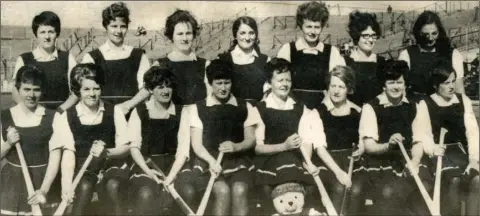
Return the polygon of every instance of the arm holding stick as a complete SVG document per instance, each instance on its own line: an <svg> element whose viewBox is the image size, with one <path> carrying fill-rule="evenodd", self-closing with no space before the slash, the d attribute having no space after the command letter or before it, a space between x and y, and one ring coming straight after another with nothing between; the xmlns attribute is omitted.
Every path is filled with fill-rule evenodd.
<svg viewBox="0 0 480 216"><path fill-rule="evenodd" d="M16 142L18 143L15 144L18 155L20 162L25 181L26 187L27 187L28 195L31 196L33 195L35 191L34 188L28 169L28 164L27 166L26 162L20 143ZM32 214L35 215L42 215L42 213L39 205L37 204L33 205L32 206Z"/></svg>
<svg viewBox="0 0 480 216"><path fill-rule="evenodd" d="M437 163L435 177L435 181L433 199L434 205L436 209L436 211L440 212L440 193L441 183L442 163L443 158L441 155L437 156ZM442 146L444 145L444 141L446 133L449 131L444 128L441 128L440 132L439 145Z"/></svg>
<svg viewBox="0 0 480 216"><path fill-rule="evenodd" d="M217 176L212 171L212 175L210 178L204 195L197 210L196 215L202 216L204 214L210 195L213 188L214 183ZM220 164L223 158L224 153L222 152L220 152L216 161L216 165L220 166Z"/></svg>

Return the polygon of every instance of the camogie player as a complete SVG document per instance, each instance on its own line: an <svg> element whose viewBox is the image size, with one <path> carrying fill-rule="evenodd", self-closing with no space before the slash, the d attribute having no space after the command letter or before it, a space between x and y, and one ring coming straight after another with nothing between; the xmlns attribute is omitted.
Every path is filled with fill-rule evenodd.
<svg viewBox="0 0 480 216"><path fill-rule="evenodd" d="M233 24L232 30L234 38L233 43L229 50L225 53L219 55L219 59L225 60L233 64L232 91L233 95L250 101L254 105L260 101L263 97L263 92L266 79L263 71L265 63L271 59L266 55L261 53L259 48L258 29L256 21L252 18L247 16L243 16L236 19Z"/></svg>
<svg viewBox="0 0 480 216"><path fill-rule="evenodd" d="M49 108L56 109L61 112L74 105L79 99L72 93L70 93L69 80L69 75L71 70L77 63L74 56L68 52L58 50L56 43L61 31L61 27L60 18L54 13L50 11L44 11L33 18L32 25L32 30L38 45L33 51L21 54L17 59L13 75L14 81L19 69L23 66L29 64L35 65L43 70L47 78L47 83L43 89L41 101L62 101L62 104L53 103L44 105ZM18 94L17 88L12 88L12 93L13 99L17 104L21 102L21 98Z"/></svg>
<svg viewBox="0 0 480 216"><path fill-rule="evenodd" d="M105 212L113 212L116 216L123 213L123 192L126 188L128 177L128 168L125 159L128 154L127 125L124 115L119 107L101 100L104 82L103 72L99 66L91 63L77 65L73 70L71 82L72 90L80 99L79 103L62 113L60 122L57 126L62 135L62 140L66 147L63 152L61 165L62 175L62 198L71 202L74 195L72 215L85 215L86 207L90 204L94 192L97 191L100 199L109 209ZM90 154L94 157L76 188L72 188L72 180Z"/></svg>
<svg viewBox="0 0 480 216"><path fill-rule="evenodd" d="M325 44L320 41L320 35L328 20L329 12L325 3L312 1L301 5L297 8L296 22L298 27L302 30L303 36L298 38L295 42L284 44L279 51L277 57L285 59L291 63L295 74L292 74L293 83L292 86L292 91L295 97L304 103L310 109L318 107L321 103L324 97L324 90L326 90L325 81L326 76L336 65L345 65L345 61L337 48L329 44Z"/></svg>
<svg viewBox="0 0 480 216"><path fill-rule="evenodd" d="M479 198L480 192L479 175L479 130L474 113L472 109L472 104L469 98L463 94L455 93L456 79L454 69L449 65L439 65L433 71L431 77L431 82L436 92L421 101L419 105L419 112L424 115L429 116L428 120L427 129L428 133L433 135L434 142L439 143L440 129L444 128L448 130L444 140L446 147L445 153L442 164L441 209L442 214L449 215L460 215L460 202L465 191L466 193L467 201L466 215L478 215L479 211ZM436 152L441 152L444 146L434 145L425 145L425 152L431 156L437 155ZM435 170L437 157L432 157L433 166L431 167Z"/></svg>

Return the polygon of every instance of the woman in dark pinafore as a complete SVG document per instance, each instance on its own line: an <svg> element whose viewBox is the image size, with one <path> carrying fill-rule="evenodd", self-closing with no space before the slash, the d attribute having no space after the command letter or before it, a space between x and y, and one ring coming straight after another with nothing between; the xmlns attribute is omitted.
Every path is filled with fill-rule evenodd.
<svg viewBox="0 0 480 216"><path fill-rule="evenodd" d="M54 13L50 11L45 11L34 17L32 23L32 29L38 45L33 51L21 54L17 59L13 75L13 79L15 79L17 73L20 68L25 65L30 64L36 65L44 71L47 78L48 83L45 87L42 98L42 102L54 102L52 103L44 103L48 108L55 109L59 108L60 112L74 105L79 100L75 95L70 93L69 80L69 75L72 69L77 63L74 56L68 52L62 51L56 47L57 39L61 31L61 27L60 18ZM16 103L20 103L20 99L16 88L12 88L12 93L13 99Z"/></svg>
<svg viewBox="0 0 480 216"><path fill-rule="evenodd" d="M32 214L32 204L41 204L43 214L49 214L53 213L53 209L46 209L46 207L53 207L51 204L60 202L60 192L59 181L55 182L59 167L61 155L61 150L64 144L58 136L57 125L59 114L38 104L48 82L45 74L39 67L31 65L21 66L16 75L15 84L20 99L18 104L8 109L2 111L1 126L1 159L5 159L7 163L0 169L0 201L1 215L23 215ZM36 191L29 197L20 162L16 148L16 143L20 144L30 175L33 186Z"/></svg>
<svg viewBox="0 0 480 216"><path fill-rule="evenodd" d="M193 206L193 183L195 179L192 175L192 169L188 161L189 155L189 146L181 146L177 145L177 137L180 123L182 106L175 105L171 100L172 95L175 87L170 69L159 66L153 66L147 72L144 77L145 87L152 92L151 98L145 103L140 104L133 110L129 121L130 143L130 152L136 164L132 169L132 173L129 181L130 187L130 193L129 198L133 207L133 214L140 215L155 214L159 213L168 214L161 209L168 209L172 203L171 195L163 189L162 185L158 184L162 180L164 185L175 183L175 187L181 196L189 206ZM154 169L155 165L160 168L165 175L168 171L168 176L161 176L160 172ZM174 214L183 214L180 212L174 212Z"/></svg>
<svg viewBox="0 0 480 216"><path fill-rule="evenodd" d="M263 71L265 63L271 59L266 55L261 53L258 45L259 41L258 29L256 21L252 18L247 16L243 16L236 19L233 24L232 30L234 39L231 47L226 53L220 54L218 58L233 63L232 92L236 97L244 98L249 101L254 105L258 103L263 97L263 92L266 79Z"/></svg>
<svg viewBox="0 0 480 216"><path fill-rule="evenodd" d="M364 190L362 192L365 173L363 167L363 160L362 155L365 150L363 142L359 142L359 136L358 132L361 108L346 98L356 91L355 85L356 81L355 73L351 68L343 66L336 66L330 73L327 84L328 87L327 96L323 101L321 106L317 110L322 120L327 145L326 149L333 159L333 161L339 169L327 169L329 166L318 157L314 157L314 163L320 166L320 177L325 184L334 205L339 212L342 205L342 200L345 188L344 184L337 180L337 173L340 169L348 173L350 157L352 156L352 150L355 160L351 179L352 186L346 200L344 214L349 215L362 214L362 207L365 201ZM355 150L351 145L354 144Z"/></svg>
<svg viewBox="0 0 480 216"><path fill-rule="evenodd" d="M102 24L106 31L107 41L98 48L84 55L82 63L93 63L99 65L104 72L105 85L102 90L102 96L111 98L105 99L115 104L121 104L120 108L126 114L138 104L144 100L150 95L148 91L143 88L143 76L150 66L149 60L142 49L133 47L125 44L125 40L130 20L129 16L130 12L126 5L122 1L111 5L104 9L102 13Z"/></svg>
<svg viewBox="0 0 480 216"><path fill-rule="evenodd" d="M446 149L443 157L442 168L441 209L441 213L445 215L460 215L461 211L460 209L462 196L466 196L466 215L478 215L479 211L479 157L479 130L470 99L465 95L455 93L455 74L453 68L449 65L440 65L435 68L432 73L431 80L435 93L421 101L418 108L424 115L429 116L430 121L427 125L429 134L433 135L433 142L427 143L432 145L426 145L425 152L432 157L432 164L431 168L434 173L437 161L436 152L441 151L442 146L434 144L439 142L440 130L442 127L448 130L444 142Z"/></svg>
<svg viewBox="0 0 480 216"><path fill-rule="evenodd" d="M123 206L124 192L129 175L128 166L125 159L128 154L127 123L120 108L100 99L104 82L103 73L98 65L89 63L76 65L72 70L72 78L71 82L72 90L81 100L78 104L65 111L61 116L62 140L68 148L63 151L62 164L62 198L73 202L72 215L84 215L87 207L92 199L93 193L97 191L104 208L103 214L112 213L116 215L123 214ZM73 196L72 181L87 158L91 154L93 158L77 187Z"/></svg>
<svg viewBox="0 0 480 216"><path fill-rule="evenodd" d="M425 11L420 14L415 22L412 30L415 37L416 44L409 47L400 53L398 59L408 62L410 70L406 77L405 76L408 85L407 92L408 96L418 102L426 96L430 95L435 92L430 82L430 78L432 71L437 65L446 63L452 66L455 72L456 78L455 89L457 93L464 93L463 79L464 75L463 58L460 52L456 49L452 48L450 40L445 29L442 24L439 16L435 12L429 11Z"/></svg>
<svg viewBox="0 0 480 216"><path fill-rule="evenodd" d="M324 91L326 90L325 81L327 75L336 65L345 65L345 61L337 48L329 44L324 44L320 39L320 35L328 20L329 12L325 3L312 1L299 6L297 10L296 20L297 26L301 29L303 34L294 42L289 43L282 46L279 51L277 57L285 59L292 63L295 74L292 75L293 81L292 91L295 98L303 102L310 109L314 109L320 105L324 97Z"/></svg>
<svg viewBox="0 0 480 216"><path fill-rule="evenodd" d="M350 13L350 20L348 26L348 31L355 45L349 56L345 56L346 65L351 67L355 73L356 84L354 93L348 96L349 99L358 106L362 106L380 94L383 90L378 78L382 67L385 62L385 58L378 55L372 52L377 40L381 35L381 29L374 14L364 13L363 13L357 11Z"/></svg>

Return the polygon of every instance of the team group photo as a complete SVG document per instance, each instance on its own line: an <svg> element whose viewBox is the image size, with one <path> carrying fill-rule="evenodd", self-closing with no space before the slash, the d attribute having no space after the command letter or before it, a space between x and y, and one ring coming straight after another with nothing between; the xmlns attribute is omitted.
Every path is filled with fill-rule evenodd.
<svg viewBox="0 0 480 216"><path fill-rule="evenodd" d="M123 1L63 1L39 2L1 1L1 112L0 215L93 215L223 215L248 216L314 215L318 216L383 215L480 216L479 137L479 1L243 1Z"/></svg>

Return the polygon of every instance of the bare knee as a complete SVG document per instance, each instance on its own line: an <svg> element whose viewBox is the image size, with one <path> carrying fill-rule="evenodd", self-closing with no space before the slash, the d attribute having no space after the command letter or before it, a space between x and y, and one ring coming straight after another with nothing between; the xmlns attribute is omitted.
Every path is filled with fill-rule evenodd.
<svg viewBox="0 0 480 216"><path fill-rule="evenodd" d="M233 197L246 197L248 192L248 185L246 183L240 182L235 182L232 187Z"/></svg>

